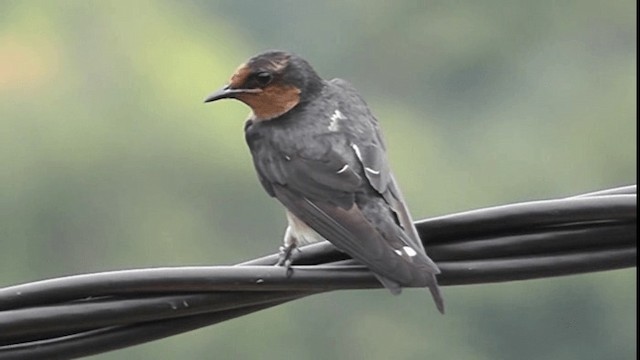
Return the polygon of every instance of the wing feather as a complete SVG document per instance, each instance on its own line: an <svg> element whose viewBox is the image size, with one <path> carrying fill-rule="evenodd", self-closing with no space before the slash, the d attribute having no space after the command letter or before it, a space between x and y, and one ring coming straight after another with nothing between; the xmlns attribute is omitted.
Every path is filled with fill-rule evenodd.
<svg viewBox="0 0 640 360"><path fill-rule="evenodd" d="M346 209L323 202L310 200L292 191L287 186L275 185L274 190L277 198L297 217L321 235L332 242L339 249L347 253L368 267L375 273L402 285L419 286L427 286L430 279L425 278L425 269L396 253L379 231L366 219L362 212L355 204L351 208Z"/></svg>

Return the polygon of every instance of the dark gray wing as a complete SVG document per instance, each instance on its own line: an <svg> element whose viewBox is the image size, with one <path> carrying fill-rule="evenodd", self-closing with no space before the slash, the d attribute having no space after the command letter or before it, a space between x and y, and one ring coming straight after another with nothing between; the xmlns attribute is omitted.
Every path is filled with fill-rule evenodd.
<svg viewBox="0 0 640 360"><path fill-rule="evenodd" d="M349 82L341 79L334 79L329 82L341 89L352 108L350 113L361 113L356 115L365 121L369 127L369 132L373 132L373 136L364 136L356 141L360 154L359 158L365 170L365 175L372 187L378 191L395 213L398 218L400 225L406 232L412 245L424 252L424 248L402 194L388 164L385 144L379 126L379 122L369 110L365 102ZM434 271L438 268L434 265Z"/></svg>
<svg viewBox="0 0 640 360"><path fill-rule="evenodd" d="M285 186L289 189L293 189L299 196L322 201L344 208L349 208L354 204L355 192L362 187L363 179L350 167L343 169L346 164L345 160L335 152L328 152L322 155L321 160L313 160L304 158L297 154L285 155L277 152L256 150L261 154L254 154L254 164L260 181L267 192L272 196L278 198L275 188L276 185Z"/></svg>
<svg viewBox="0 0 640 360"><path fill-rule="evenodd" d="M382 144L372 142L358 145L358 149L359 159L364 169L364 173L371 186L381 195L398 218L399 224L406 233L408 242L418 251L425 252L422 242L413 223L413 221L396 181L389 167ZM434 265L434 271L438 268Z"/></svg>
<svg viewBox="0 0 640 360"><path fill-rule="evenodd" d="M349 254L372 270L392 293L396 294L400 292L400 286L428 286L430 280L425 278L425 269L418 266L412 261L401 254L396 253L387 240L378 229L371 224L360 209L354 204L349 210L323 201L311 200L298 194L285 186L275 185L274 189L276 196L291 212L321 235L330 241L339 249Z"/></svg>
<svg viewBox="0 0 640 360"><path fill-rule="evenodd" d="M365 142L358 145L354 143L354 149L357 149L356 154L363 167L365 176L370 184L380 195L389 207L396 215L399 225L405 231L397 232L397 227L393 226L386 231L387 238L400 239L411 248L415 250L418 254L415 258L411 259L414 263L418 263L423 275L423 280L429 288L440 312L444 313L444 303L435 277L440 271L436 264L428 257L415 227L408 209L386 160L384 149L381 143ZM378 136L380 132L376 129ZM395 249L399 248L396 244Z"/></svg>
<svg viewBox="0 0 640 360"><path fill-rule="evenodd" d="M410 257L404 246L413 247L405 235L385 210L373 208L374 214L365 214L356 201L356 195L364 196L369 180L365 180L357 173L363 169L354 170L353 164L348 157L331 150L322 155L320 160L303 158L299 156L281 156L274 153L268 156L264 153L254 158L256 169L261 180L267 191L279 200L293 214L341 250L347 253L370 268L392 292L399 293L400 285L409 286L430 286L434 282L432 263L424 253L414 248L416 255Z"/></svg>

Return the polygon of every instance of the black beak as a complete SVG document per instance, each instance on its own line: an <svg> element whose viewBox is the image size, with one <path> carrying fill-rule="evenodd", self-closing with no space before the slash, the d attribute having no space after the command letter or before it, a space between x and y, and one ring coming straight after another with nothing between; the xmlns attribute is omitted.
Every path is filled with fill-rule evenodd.
<svg viewBox="0 0 640 360"><path fill-rule="evenodd" d="M235 94L242 92L242 89L233 89L228 86L230 85L226 85L226 86L219 90L213 93L206 97L204 101L205 103L215 101L221 99L234 97Z"/></svg>
<svg viewBox="0 0 640 360"><path fill-rule="evenodd" d="M230 98L234 98L236 94L243 93L254 94L262 92L262 89L257 88L255 89L234 89L229 87L231 86L227 85L219 90L211 94L205 98L204 102L206 103L214 101L221 99Z"/></svg>

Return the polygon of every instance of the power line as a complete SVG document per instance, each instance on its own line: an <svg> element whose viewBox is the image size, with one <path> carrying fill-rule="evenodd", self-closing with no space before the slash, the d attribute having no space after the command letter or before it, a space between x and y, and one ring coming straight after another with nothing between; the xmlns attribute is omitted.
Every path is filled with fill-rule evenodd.
<svg viewBox="0 0 640 360"><path fill-rule="evenodd" d="M231 266L184 267L125 270L70 276L0 288L0 359L52 358L70 358L90 355L135 345L214 324L317 293L347 289L369 289L382 287L373 275L327 242L305 246L294 255L293 275L288 278L284 268L274 266L278 253ZM522 203L476 210L419 221L416 225L430 255L443 271L438 278L441 285L461 285L530 279L634 267L637 261L636 225L636 185L560 199Z"/></svg>

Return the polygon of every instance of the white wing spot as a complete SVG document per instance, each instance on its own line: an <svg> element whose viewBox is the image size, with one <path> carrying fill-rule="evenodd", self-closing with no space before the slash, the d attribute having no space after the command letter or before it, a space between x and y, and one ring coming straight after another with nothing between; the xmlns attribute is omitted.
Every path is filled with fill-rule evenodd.
<svg viewBox="0 0 640 360"><path fill-rule="evenodd" d="M402 251L400 250L394 250L394 252L400 256L402 256Z"/></svg>
<svg viewBox="0 0 640 360"><path fill-rule="evenodd" d="M375 175L381 174L380 173L380 171L372 169L368 167L365 167L365 170Z"/></svg>
<svg viewBox="0 0 640 360"><path fill-rule="evenodd" d="M337 171L337 174L340 174L347 170L349 167L348 163L347 165L346 163L341 169Z"/></svg>
<svg viewBox="0 0 640 360"><path fill-rule="evenodd" d="M328 127L329 130L334 132L339 130L339 124L338 120L343 120L347 118L337 109L336 109L332 115L330 117L330 123Z"/></svg>
<svg viewBox="0 0 640 360"><path fill-rule="evenodd" d="M283 157L288 161L292 160L291 159L290 156L286 155Z"/></svg>
<svg viewBox="0 0 640 360"><path fill-rule="evenodd" d="M403 249L406 254L411 257L413 257L417 255L417 252L412 248L408 246L404 246Z"/></svg>
<svg viewBox="0 0 640 360"><path fill-rule="evenodd" d="M358 146L357 145L352 143L351 146L355 152L357 157L361 162L362 160L362 155Z"/></svg>

